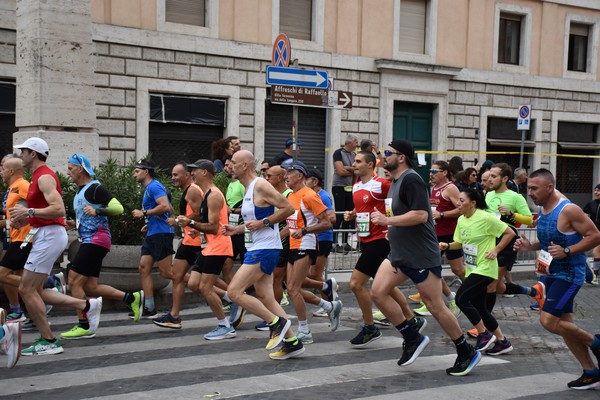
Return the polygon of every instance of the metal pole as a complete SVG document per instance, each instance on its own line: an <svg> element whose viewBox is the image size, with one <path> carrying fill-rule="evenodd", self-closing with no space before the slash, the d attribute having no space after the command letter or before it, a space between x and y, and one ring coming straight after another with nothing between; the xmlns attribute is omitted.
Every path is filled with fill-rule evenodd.
<svg viewBox="0 0 600 400"><path fill-rule="evenodd" d="M520 150L520 154L519 167L522 168L523 168L524 149L525 133L526 132L525 130L521 130L521 137Z"/></svg>
<svg viewBox="0 0 600 400"><path fill-rule="evenodd" d="M297 130L298 124L298 106L293 106L292 130L293 148L292 146L294 160L298 160L297 153L297 144L298 138L297 140L298 134Z"/></svg>

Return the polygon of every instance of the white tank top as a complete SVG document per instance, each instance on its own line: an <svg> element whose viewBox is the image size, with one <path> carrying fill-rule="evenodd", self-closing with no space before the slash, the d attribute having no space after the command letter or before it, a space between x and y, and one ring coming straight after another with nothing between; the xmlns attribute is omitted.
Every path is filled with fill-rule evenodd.
<svg viewBox="0 0 600 400"><path fill-rule="evenodd" d="M246 240L246 247L250 250L273 249L282 249L282 246L279 234L278 224L274 224L269 227L262 228L251 233L252 245ZM249 185L244 196L241 211L244 221L249 221L256 220L260 221L271 216L275 211L275 206L260 207L256 206L253 199L254 187L256 183L259 179L263 180L265 179L257 177Z"/></svg>

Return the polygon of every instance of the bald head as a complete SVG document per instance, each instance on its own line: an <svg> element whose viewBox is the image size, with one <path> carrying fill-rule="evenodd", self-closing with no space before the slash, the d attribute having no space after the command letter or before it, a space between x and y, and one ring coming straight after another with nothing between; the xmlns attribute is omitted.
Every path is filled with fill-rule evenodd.
<svg viewBox="0 0 600 400"><path fill-rule="evenodd" d="M22 173L24 168L23 166L23 162L21 158L17 158L13 157L14 158L9 158L4 161L3 168L8 169L12 169L16 172L18 172Z"/></svg>
<svg viewBox="0 0 600 400"><path fill-rule="evenodd" d="M240 150L234 154L232 158L233 160L234 158L236 162L241 163L245 162L246 163L254 163L254 156L250 151L246 150Z"/></svg>

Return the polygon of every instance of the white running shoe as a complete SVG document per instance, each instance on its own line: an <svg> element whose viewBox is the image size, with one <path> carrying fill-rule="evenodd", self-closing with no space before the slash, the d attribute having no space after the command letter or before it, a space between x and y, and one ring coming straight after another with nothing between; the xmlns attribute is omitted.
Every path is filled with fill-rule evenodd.
<svg viewBox="0 0 600 400"><path fill-rule="evenodd" d="M90 334L95 334L100 322L100 318L102 309L102 301L103 303L102 297L99 297L95 299L89 299L90 308L87 313L89 324L89 328Z"/></svg>

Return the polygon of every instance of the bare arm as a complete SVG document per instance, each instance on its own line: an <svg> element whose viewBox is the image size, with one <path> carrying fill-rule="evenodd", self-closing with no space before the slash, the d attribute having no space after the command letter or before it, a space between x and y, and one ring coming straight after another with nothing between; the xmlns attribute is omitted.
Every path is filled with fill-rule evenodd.
<svg viewBox="0 0 600 400"><path fill-rule="evenodd" d="M428 219L428 212L424 210L411 210L402 215L396 216L387 217L376 209L374 207L374 211L371 214L371 219L375 224L385 226L413 226L421 224L426 223Z"/></svg>
<svg viewBox="0 0 600 400"><path fill-rule="evenodd" d="M334 164L335 173L340 176L352 176L354 175L352 167L348 167L343 165L342 161L335 161ZM351 171L347 168L352 168L352 171Z"/></svg>
<svg viewBox="0 0 600 400"><path fill-rule="evenodd" d="M220 211L224 204L224 200L222 196L213 195L209 195L207 202L208 210L208 222L206 223L195 222L194 228L202 232L210 234L216 234L218 233L220 217Z"/></svg>
<svg viewBox="0 0 600 400"><path fill-rule="evenodd" d="M500 241L496 246L496 247L486 252L486 258L493 259L497 257L498 253L502 251L512 240L515 236L514 231L508 226L503 233Z"/></svg>
<svg viewBox="0 0 600 400"><path fill-rule="evenodd" d="M46 219L52 219L62 217L65 215L65 209L63 200L57 189L56 181L54 179L51 175L42 175L37 182L40 190L43 194L48 206L44 208L37 208L34 213L35 217ZM28 208L20 204L18 204L9 211L12 218L19 220L27 216L27 212Z"/></svg>
<svg viewBox="0 0 600 400"><path fill-rule="evenodd" d="M574 206L569 206L564 208L558 220L558 228L562 231L574 230L584 237L581 241L569 247L572 254L584 253L592 249L600 244L600 233L590 218L584 213L580 207ZM561 259L566 257L562 247L554 244L548 248L550 254L555 258Z"/></svg>

